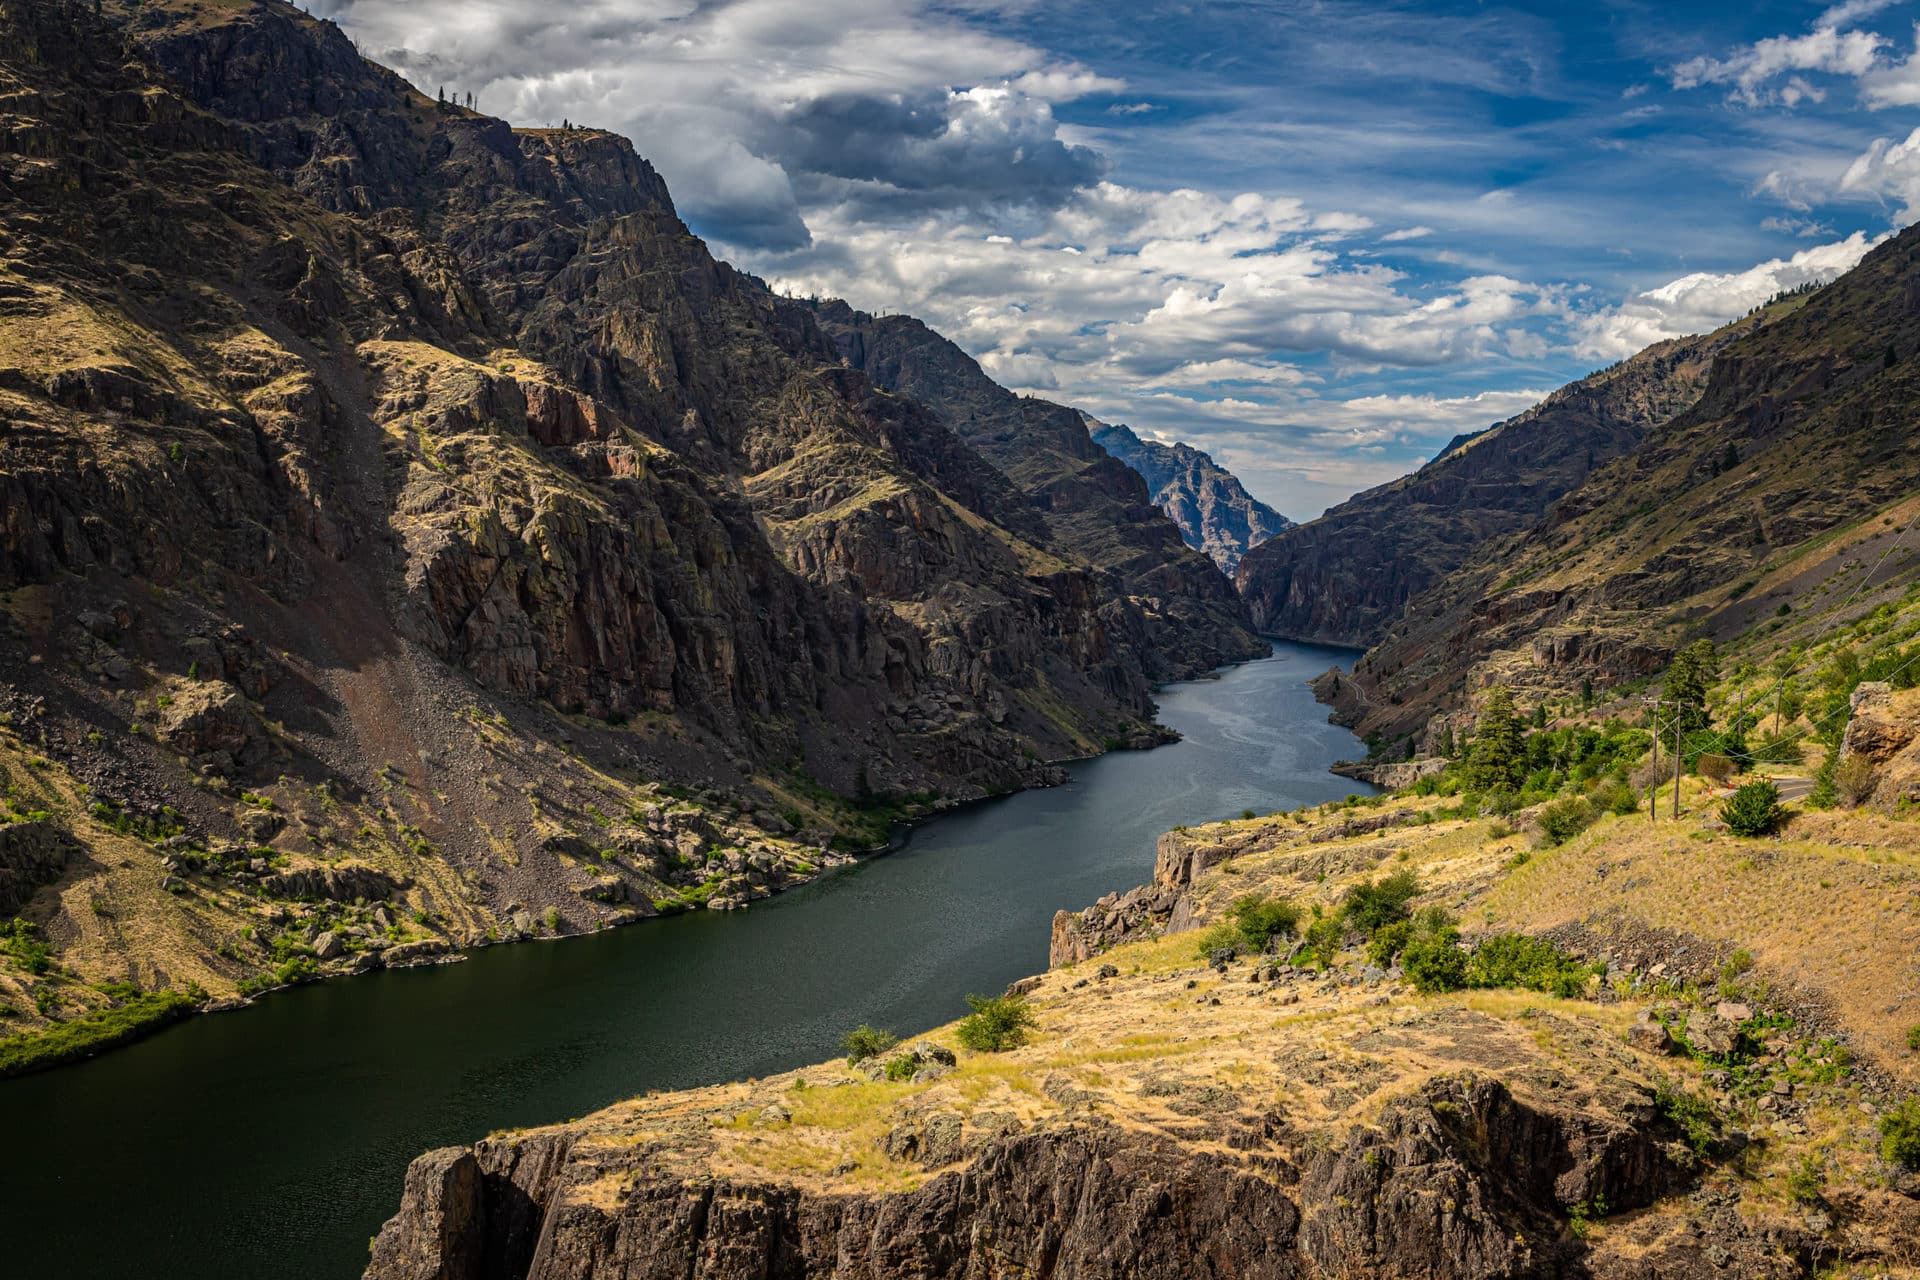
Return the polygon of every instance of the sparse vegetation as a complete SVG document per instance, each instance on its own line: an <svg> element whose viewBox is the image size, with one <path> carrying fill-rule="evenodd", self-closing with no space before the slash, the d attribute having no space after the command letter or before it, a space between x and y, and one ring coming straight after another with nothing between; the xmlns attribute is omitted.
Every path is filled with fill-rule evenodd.
<svg viewBox="0 0 1920 1280"><path fill-rule="evenodd" d="M1888 1162L1909 1170L1920 1171L1920 1097L1909 1096L1886 1112L1879 1120L1880 1146L1881 1154Z"/></svg>
<svg viewBox="0 0 1920 1280"><path fill-rule="evenodd" d="M849 1065L855 1064L886 1052L898 1044L898 1037L892 1032L862 1023L842 1037Z"/></svg>
<svg viewBox="0 0 1920 1280"><path fill-rule="evenodd" d="M955 1035L963 1047L980 1052L1000 1052L1020 1047L1026 1042L1032 1029L1037 1026L1037 1018L1025 997L1017 995L997 996L968 995L967 1000L972 1012L959 1022Z"/></svg>

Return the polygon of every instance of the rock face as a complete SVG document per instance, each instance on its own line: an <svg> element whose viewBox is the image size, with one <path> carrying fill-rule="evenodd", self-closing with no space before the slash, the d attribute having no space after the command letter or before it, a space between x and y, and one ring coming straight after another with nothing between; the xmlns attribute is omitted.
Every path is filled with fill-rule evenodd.
<svg viewBox="0 0 1920 1280"><path fill-rule="evenodd" d="M1384 637L1353 671L1357 697L1343 717L1363 735L1415 736L1435 713L1464 711L1489 682L1566 692L1587 680L1604 689L1660 670L1677 644L1703 634L1722 641L1764 624L1788 644L1823 639L1827 623L1799 612L1820 584L1843 572L1871 582L1851 607L1868 610L1915 579L1915 561L1892 554L1906 519L1892 509L1911 494L1920 445L1905 416L1920 384L1920 317L1910 303L1920 272L1920 236L1910 231L1875 248L1850 272L1817 291L1780 302L1711 337L1645 353L1665 364L1692 354L1645 387L1700 387L1690 406L1638 429L1638 443L1552 502L1533 526L1485 541L1387 622ZM1402 485L1457 470L1508 434L1506 427L1447 455ZM1312 525L1267 544L1276 549ZM1250 556L1240 575L1261 572Z"/></svg>
<svg viewBox="0 0 1920 1280"><path fill-rule="evenodd" d="M0 824L0 915L11 916L28 902L39 887L57 881L65 869L73 848L72 839L49 821L28 820Z"/></svg>
<svg viewBox="0 0 1920 1280"><path fill-rule="evenodd" d="M1896 813L1920 800L1920 693L1913 690L1896 691L1886 682L1864 682L1855 688L1850 701L1850 716L1840 749L1842 765L1858 760L1871 771L1850 786L1841 800L1851 803L1857 800Z"/></svg>
<svg viewBox="0 0 1920 1280"><path fill-rule="evenodd" d="M216 7L164 0L138 6L0 4L0 230L0 628L0 688L45 705L37 736L72 781L173 812L197 843L232 834L326 860L374 831L395 883L462 887L433 913L473 941L520 903L587 927L687 904L739 904L824 864L817 847L854 827L852 811L971 798L1059 779L1053 760L1154 740L1152 685L1263 652L1229 583L1149 503L1139 479L1092 444L1073 410L1016 400L963 358L967 378L883 387L847 359L819 315L715 260L679 220L662 180L624 139L590 129L529 130L425 97L359 54L338 27L274 0ZM702 865L713 841L603 867L601 829L662 788L695 793L705 813L786 815L780 856L738 869ZM285 828L233 817L235 793L281 787ZM976 431L962 405L996 405Z"/></svg>
<svg viewBox="0 0 1920 1280"><path fill-rule="evenodd" d="M1187 544L1209 556L1230 576L1248 550L1293 527L1295 523L1250 495L1236 476L1217 464L1208 454L1183 443L1166 444L1143 440L1126 426L1088 422L1094 442L1137 472L1146 482L1152 500L1175 522Z"/></svg>
<svg viewBox="0 0 1920 1280"><path fill-rule="evenodd" d="M1453 443L1442 454L1412 475L1357 495L1314 520L1285 531L1242 560L1234 576L1256 624L1265 635L1360 647L1376 644L1413 599L1464 563L1482 543L1538 524L1552 504L1606 463L1635 449L1650 428L1692 404L1704 388L1712 356L1751 324L1743 322L1709 335L1659 344L1612 368L1565 387L1526 413Z"/></svg>
<svg viewBox="0 0 1920 1280"><path fill-rule="evenodd" d="M902 1193L813 1194L790 1185L658 1175L575 1144L566 1130L427 1154L409 1169L401 1209L375 1240L367 1280L539 1280L622 1276L920 1278L1033 1275L1121 1280L1349 1275L1465 1280L1557 1274L1571 1250L1555 1241L1561 1205L1602 1201L1621 1210L1645 1205L1686 1176L1666 1155L1649 1107L1608 1118L1530 1107L1497 1082L1444 1078L1387 1108L1377 1127L1352 1129L1343 1144L1291 1146L1289 1126L1278 1121L1266 1140L1280 1149L1258 1164L1093 1124L1071 1124L991 1141L966 1165Z"/></svg>
<svg viewBox="0 0 1920 1280"><path fill-rule="evenodd" d="M885 389L924 402L951 430L1002 471L1036 509L1050 544L1098 568L1126 604L1112 613L1116 630L1142 653L1144 664L1155 679L1178 679L1268 652L1227 579L1202 555L1183 542L1181 530L1154 505L1142 476L1092 441L1086 416L1068 407L1012 393L992 382L963 350L910 316L870 316L835 300L815 305L812 311L846 362Z"/></svg>

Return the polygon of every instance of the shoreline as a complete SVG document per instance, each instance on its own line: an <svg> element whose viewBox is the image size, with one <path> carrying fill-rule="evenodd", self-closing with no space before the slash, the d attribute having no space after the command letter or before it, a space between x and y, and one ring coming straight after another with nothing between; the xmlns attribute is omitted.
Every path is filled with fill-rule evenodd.
<svg viewBox="0 0 1920 1280"><path fill-rule="evenodd" d="M394 964L381 958L357 968L321 974L243 995L201 998L188 1009L171 1008L167 1017L120 1030L91 1052L55 1051L42 1066L31 1058L15 1069L0 1069L0 1090L10 1080L76 1066L208 1015L241 1012L268 998L300 988L353 979L377 972L444 967L464 963L476 952L525 943L561 943L715 908L690 905L673 910L633 914L599 929L544 935L533 933L510 937L484 938L457 946L445 938L420 939L406 945L425 949ZM897 820L894 831L884 843L843 852L826 852L814 874L792 880L758 898L719 909L725 912L743 911L754 902L767 901L824 881L831 875L890 855L910 845L915 828L974 807L1072 783L1066 769L1124 751L1149 751L1179 743L1184 736L1155 719L1152 727L1164 736L1144 745L1121 743L1081 755L1041 761L1046 768L1060 770L1063 776L994 795L936 799L924 815ZM1156 717L1159 712L1157 695L1183 685L1222 680L1226 673L1275 658L1271 651L1263 656L1227 663L1191 677L1154 686ZM78 1019L35 1033L18 1033L31 1038L18 1046L22 1051L76 1023ZM169 989L142 994L143 999L165 994ZM1 1046L15 1037L0 1037Z"/></svg>

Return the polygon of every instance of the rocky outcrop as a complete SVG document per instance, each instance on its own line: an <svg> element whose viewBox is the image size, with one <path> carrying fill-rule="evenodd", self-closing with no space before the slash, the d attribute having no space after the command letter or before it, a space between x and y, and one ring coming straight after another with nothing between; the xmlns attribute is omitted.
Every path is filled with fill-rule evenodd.
<svg viewBox="0 0 1920 1280"><path fill-rule="evenodd" d="M10 916L25 906L39 887L57 881L65 870L74 848L72 838L50 821L31 819L0 824L0 915Z"/></svg>
<svg viewBox="0 0 1920 1280"><path fill-rule="evenodd" d="M1369 783L1388 791L1399 791L1420 781L1444 772L1450 761L1438 756L1418 759L1390 762L1371 762L1339 761L1329 767L1332 773Z"/></svg>
<svg viewBox="0 0 1920 1280"><path fill-rule="evenodd" d="M1867 803L1884 810L1897 812L1920 800L1920 691L1895 689L1887 682L1871 681L1858 684L1850 697L1850 715L1840 748L1840 764L1848 774L1840 799L1848 803Z"/></svg>
<svg viewBox="0 0 1920 1280"><path fill-rule="evenodd" d="M275 897L323 899L338 902L376 902L390 899L405 883L388 873L373 867L348 862L334 865L318 865L275 872L261 879L261 888Z"/></svg>
<svg viewBox="0 0 1920 1280"><path fill-rule="evenodd" d="M1125 425L1107 425L1088 419L1093 441L1140 474L1147 484L1152 501L1174 521L1188 545L1206 554L1229 576L1249 549L1294 526L1294 522L1251 496L1237 477L1216 463L1211 456L1184 443L1165 444L1143 440Z"/></svg>
<svg viewBox="0 0 1920 1280"><path fill-rule="evenodd" d="M786 1184L727 1177L694 1179L649 1170L644 1154L621 1156L560 1131L429 1153L409 1168L401 1210L376 1237L367 1280L538 1280L624 1276L924 1278L1039 1274L1136 1280L1360 1274L1442 1280L1554 1275L1583 1249L1560 1239L1556 1220L1566 1203L1642 1207L1684 1179L1650 1103L1642 1099L1609 1116L1523 1103L1497 1081L1446 1077L1388 1105L1376 1126L1351 1128L1334 1143L1317 1142L1275 1114L1249 1157L1205 1151L1098 1123L1062 1125L989 1141L965 1164L906 1191L822 1194Z"/></svg>

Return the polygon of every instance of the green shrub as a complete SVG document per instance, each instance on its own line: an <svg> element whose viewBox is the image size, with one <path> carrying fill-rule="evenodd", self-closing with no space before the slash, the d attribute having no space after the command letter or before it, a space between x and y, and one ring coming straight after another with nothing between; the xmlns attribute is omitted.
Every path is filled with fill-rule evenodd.
<svg viewBox="0 0 1920 1280"><path fill-rule="evenodd" d="M1806 1205L1818 1203L1824 1186L1825 1176L1823 1159L1816 1154L1809 1152L1803 1155L1787 1173L1787 1188L1790 1196L1794 1201Z"/></svg>
<svg viewBox="0 0 1920 1280"><path fill-rule="evenodd" d="M1715 1116L1710 1103L1668 1081L1660 1081L1656 1088L1655 1107L1659 1114L1681 1132L1688 1145L1697 1156L1704 1157L1711 1153L1715 1140Z"/></svg>
<svg viewBox="0 0 1920 1280"><path fill-rule="evenodd" d="M44 974L52 967L53 953L52 947L38 938L39 925L16 918L0 934L4 940L0 948L27 972L36 975Z"/></svg>
<svg viewBox="0 0 1920 1280"><path fill-rule="evenodd" d="M1276 938L1291 937L1297 932L1302 911L1288 899L1263 899L1255 895L1249 895L1236 901L1229 910L1228 916L1249 948L1256 952L1270 950Z"/></svg>
<svg viewBox="0 0 1920 1280"><path fill-rule="evenodd" d="M1544 843L1550 847L1561 845L1591 826L1598 816L1592 804L1582 797L1570 797L1545 806L1540 812L1539 817Z"/></svg>
<svg viewBox="0 0 1920 1280"><path fill-rule="evenodd" d="M1909 1029L1906 1036L1906 1044L1909 1051L1920 1053L1920 1024L1917 1024Z"/></svg>
<svg viewBox="0 0 1920 1280"><path fill-rule="evenodd" d="M1018 995L996 997L970 995L966 998L972 1012L957 1025L956 1036L962 1046L975 1051L996 1052L1017 1048L1026 1042L1030 1030L1037 1025L1037 1019L1026 998Z"/></svg>
<svg viewBox="0 0 1920 1280"><path fill-rule="evenodd" d="M1459 945L1457 928L1448 925L1436 930L1420 932L1408 942L1401 956L1402 967L1410 983L1421 993L1428 994L1457 990L1469 985L1470 955Z"/></svg>
<svg viewBox="0 0 1920 1280"><path fill-rule="evenodd" d="M1342 903L1341 918L1357 931L1369 936L1383 926L1407 919L1411 915L1409 905L1421 892L1420 881L1414 872L1404 869L1392 873L1377 881L1365 880L1358 882L1349 889Z"/></svg>
<svg viewBox="0 0 1920 1280"><path fill-rule="evenodd" d="M1201 960L1211 964L1219 953L1228 952L1238 956L1244 942L1239 926L1231 921L1219 921L1201 932L1196 939L1196 953Z"/></svg>
<svg viewBox="0 0 1920 1280"><path fill-rule="evenodd" d="M1838 804L1838 794L1835 776L1838 763L1838 750L1829 750L1821 766L1815 773L1813 786L1807 799L1808 807L1821 810L1830 810Z"/></svg>
<svg viewBox="0 0 1920 1280"><path fill-rule="evenodd" d="M1596 809L1619 816L1631 816L1637 814L1640 807L1639 798L1633 787L1622 779L1608 778L1595 786L1589 798L1591 803Z"/></svg>
<svg viewBox="0 0 1920 1280"><path fill-rule="evenodd" d="M1881 1154L1886 1160L1910 1170L1920 1170L1920 1097L1908 1097L1881 1117L1879 1124L1881 1139Z"/></svg>
<svg viewBox="0 0 1920 1280"><path fill-rule="evenodd" d="M920 1060L916 1055L903 1053L887 1060L883 1074L888 1081L897 1082L910 1080L920 1068Z"/></svg>
<svg viewBox="0 0 1920 1280"><path fill-rule="evenodd" d="M1779 803L1779 790L1770 780L1761 780L1741 786L1721 808L1720 815L1732 834L1742 837L1756 837L1771 834L1779 828L1786 814Z"/></svg>
<svg viewBox="0 0 1920 1280"><path fill-rule="evenodd" d="M1385 969L1400 954L1414 937L1415 929L1414 922L1410 919L1383 926L1374 932L1367 945L1367 957L1369 964Z"/></svg>
<svg viewBox="0 0 1920 1280"><path fill-rule="evenodd" d="M843 1046L846 1051L848 1064L854 1064L879 1055L894 1047L899 1039L891 1032L864 1023L847 1033L843 1038Z"/></svg>
<svg viewBox="0 0 1920 1280"><path fill-rule="evenodd" d="M1345 941L1345 926L1337 915L1316 915L1304 938L1303 957L1317 962L1321 968L1330 967Z"/></svg>
<svg viewBox="0 0 1920 1280"><path fill-rule="evenodd" d="M1509 933L1489 936L1481 941L1472 954L1468 968L1469 985L1484 988L1520 988L1548 993L1564 998L1576 998L1585 992L1587 977L1595 971L1593 966L1576 961L1546 941Z"/></svg>

